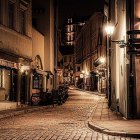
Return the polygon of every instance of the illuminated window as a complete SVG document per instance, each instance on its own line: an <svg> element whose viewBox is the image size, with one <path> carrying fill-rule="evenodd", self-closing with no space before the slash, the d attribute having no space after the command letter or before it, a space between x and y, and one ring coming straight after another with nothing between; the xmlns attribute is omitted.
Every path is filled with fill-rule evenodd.
<svg viewBox="0 0 140 140"><path fill-rule="evenodd" d="M68 18L68 23L72 23L72 18Z"/></svg>
<svg viewBox="0 0 140 140"><path fill-rule="evenodd" d="M42 75L36 74L38 75L34 75L33 78L33 89L42 89L43 83L43 79Z"/></svg>
<svg viewBox="0 0 140 140"><path fill-rule="evenodd" d="M73 25L68 25L67 28L67 32L72 32L74 29Z"/></svg>

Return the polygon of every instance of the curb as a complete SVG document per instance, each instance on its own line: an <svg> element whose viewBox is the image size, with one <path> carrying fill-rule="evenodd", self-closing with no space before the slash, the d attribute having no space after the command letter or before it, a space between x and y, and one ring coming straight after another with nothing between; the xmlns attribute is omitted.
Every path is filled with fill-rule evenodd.
<svg viewBox="0 0 140 140"><path fill-rule="evenodd" d="M97 125L92 122L89 121L88 123L88 127L92 129L101 133L108 134L114 136L120 136L127 137L140 138L140 133L134 133L124 132L114 131L101 127Z"/></svg>
<svg viewBox="0 0 140 140"><path fill-rule="evenodd" d="M20 115L28 113L39 110L46 107L47 106L40 106L42 107L38 106L40 107L36 106L38 107L28 108L24 108L20 110L9 110L9 112L1 114L0 117L0 119L2 119L6 118Z"/></svg>

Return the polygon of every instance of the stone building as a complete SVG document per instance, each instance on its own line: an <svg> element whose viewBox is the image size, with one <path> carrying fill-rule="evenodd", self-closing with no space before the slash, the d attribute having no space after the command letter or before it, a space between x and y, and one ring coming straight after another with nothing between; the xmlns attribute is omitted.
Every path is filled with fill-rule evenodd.
<svg viewBox="0 0 140 140"><path fill-rule="evenodd" d="M75 74L76 84L79 88L82 88L88 90L98 91L102 93L106 93L106 82L107 78L106 65L107 60L106 53L106 41L105 36L103 32L104 22L104 15L101 13L95 12L91 18L86 23L83 27L80 33L77 37L75 43L75 56L76 70Z"/></svg>
<svg viewBox="0 0 140 140"><path fill-rule="evenodd" d="M54 1L52 0L45 0L41 1L32 1L33 7L33 16L32 14L33 21L33 25L42 35L43 33L44 39L44 49L40 54L42 61L43 69L42 69L45 76L46 74L48 75L46 83L47 85L43 87L43 90L46 91L45 87L50 91L53 87L54 89L54 85L55 79L54 81L55 70L54 66L55 60L54 51L55 51L54 47L56 47L54 43L55 42L54 27L55 14L54 5ZM39 71L37 73L42 75ZM37 50L41 51L40 49ZM39 45L38 47L40 47Z"/></svg>
<svg viewBox="0 0 140 140"><path fill-rule="evenodd" d="M76 18L67 18L67 19L62 28L61 35L61 39L60 52L62 53L63 57L62 64L63 62L63 82L65 83L74 84L75 82L74 73L75 69L74 62L74 45L76 37L85 23L85 19L87 18L78 19L78 17Z"/></svg>
<svg viewBox="0 0 140 140"><path fill-rule="evenodd" d="M139 118L140 116L140 105L139 74L140 66L139 59L139 55L138 50L139 52L140 41L138 40L140 31L139 29L140 8L139 10L140 1L138 0L123 0L125 1L117 0L113 0L108 3L109 9L109 14L108 23L114 25L114 31L112 35L111 36L110 44L108 44L111 50L111 55L110 60L111 69L110 73L111 73L110 77L111 81L111 91L109 95L109 104L111 108L115 110L117 107L117 109L124 117L129 118ZM135 47L136 45L137 43L137 47ZM137 40L137 42L134 41Z"/></svg>
<svg viewBox="0 0 140 140"><path fill-rule="evenodd" d="M33 4L31 0L0 0L0 110L16 108L17 107L21 107L21 105L26 105L30 104L32 93L46 92L47 90L51 91L54 86L54 4L52 0L43 2L38 4L34 0ZM32 22L34 26L35 24L35 28L32 28ZM43 17L41 15L43 11Z"/></svg>
<svg viewBox="0 0 140 140"><path fill-rule="evenodd" d="M22 103L27 105L30 99L30 72L32 57L32 37L31 6L31 1L29 0L0 0L0 96L1 108L4 109L9 107L12 108L16 106L16 102L19 106Z"/></svg>

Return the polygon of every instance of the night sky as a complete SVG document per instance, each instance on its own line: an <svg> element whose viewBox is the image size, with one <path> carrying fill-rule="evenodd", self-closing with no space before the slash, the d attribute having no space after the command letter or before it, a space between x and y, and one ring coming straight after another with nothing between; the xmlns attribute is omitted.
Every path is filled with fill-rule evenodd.
<svg viewBox="0 0 140 140"><path fill-rule="evenodd" d="M65 18L74 17L83 17L90 16L96 11L102 11L103 9L104 0L59 0L59 18L60 28L61 26L64 22L67 19Z"/></svg>

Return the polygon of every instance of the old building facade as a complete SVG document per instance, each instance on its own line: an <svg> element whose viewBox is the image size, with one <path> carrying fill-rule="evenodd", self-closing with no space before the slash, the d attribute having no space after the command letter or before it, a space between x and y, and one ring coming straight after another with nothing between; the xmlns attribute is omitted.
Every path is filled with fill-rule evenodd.
<svg viewBox="0 0 140 140"><path fill-rule="evenodd" d="M104 16L102 13L98 13L98 12L94 14L93 15L89 20L83 27L81 31L81 32L76 39L75 44L75 60L76 66L75 79L77 83L75 84L79 87L88 90L98 91L104 93L106 92L106 77L107 79L106 64L107 60L106 59L106 41L102 30L104 25Z"/></svg>
<svg viewBox="0 0 140 140"><path fill-rule="evenodd" d="M34 11L32 11L32 0L0 0L0 110L10 109L18 107L21 107L21 105L28 105L31 101L31 97L33 93L38 93L42 91L46 92L47 90L51 90L54 86L54 25L54 5L53 1L47 1L48 3L44 6L46 6L44 11L45 13L43 18L37 19L37 28L32 28L32 15ZM45 18L47 22L41 27L42 22ZM40 6L35 8L43 9L41 5L38 5ZM33 14L42 14L39 12L35 13Z"/></svg>
<svg viewBox="0 0 140 140"><path fill-rule="evenodd" d="M54 68L54 61L55 63L54 56L54 45L55 47L54 40L54 13L54 1L52 0L47 1L43 0L42 2L38 1L33 1L33 16L32 14L33 21L33 25L38 31L44 35L44 49L40 55L42 59L42 61L44 61L43 65L43 69L41 69L45 72L44 75L48 75L46 83L48 85L42 88L46 91L45 87L49 90L52 90L50 89L54 88L54 73L55 75ZM39 72L38 73L39 75Z"/></svg>
<svg viewBox="0 0 140 140"><path fill-rule="evenodd" d="M31 1L29 0L23 0L19 1L13 0L1 0L0 3L0 54L1 52L0 58L1 64L0 62L1 67L0 72L1 72L0 77L1 82L0 93L0 100L3 101L10 101L14 104L13 102L17 102L19 106L20 104L21 103L28 104L30 96L30 87L29 89L30 84L29 73L31 65L32 55L32 33L31 12ZM1 107L4 108L3 104Z"/></svg>
<svg viewBox="0 0 140 140"><path fill-rule="evenodd" d="M139 48L134 46L136 42L139 47L139 41L135 42L134 40L139 38L139 34L138 36L139 28L139 20L138 20L140 16L139 11L140 11L138 7L139 7L140 2L137 0L124 1L118 0L114 0L109 3L110 7L109 22L115 26L114 32L111 37L110 43L111 49L111 63L110 61L111 69L111 93L109 101L112 108L115 109L118 105L118 109L121 114L127 118L139 118L140 116L140 112L139 105L140 107L139 81L139 53L137 53L138 49ZM122 41L123 39L123 42L118 42L118 41ZM130 32L128 31L132 31L132 33ZM133 40L131 43L131 39ZM135 32L137 30L138 32ZM133 51L135 50L136 52Z"/></svg>

